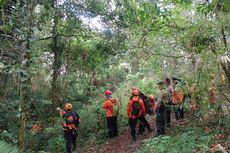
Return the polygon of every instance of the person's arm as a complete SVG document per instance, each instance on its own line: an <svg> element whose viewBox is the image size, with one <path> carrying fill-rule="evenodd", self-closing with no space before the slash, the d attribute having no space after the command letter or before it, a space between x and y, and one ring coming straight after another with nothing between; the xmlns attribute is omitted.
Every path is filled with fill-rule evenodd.
<svg viewBox="0 0 230 153"><path fill-rule="evenodd" d="M107 109L111 106L108 100L107 100L103 103L102 107L105 109Z"/></svg>
<svg viewBox="0 0 230 153"><path fill-rule="evenodd" d="M170 93L173 93L174 91L174 89L172 85L170 85L169 88Z"/></svg>
<svg viewBox="0 0 230 153"><path fill-rule="evenodd" d="M65 113L65 111L59 107L55 109L60 113L58 114L62 117Z"/></svg>
<svg viewBox="0 0 230 153"><path fill-rule="evenodd" d="M158 96L157 100L156 101L155 106L156 108L159 107L160 103L163 99L163 94L161 92Z"/></svg>
<svg viewBox="0 0 230 153"><path fill-rule="evenodd" d="M80 122L80 118L78 113L76 113L76 119L75 117L76 127L79 127Z"/></svg>
<svg viewBox="0 0 230 153"><path fill-rule="evenodd" d="M130 99L127 105L127 109L126 107L128 117L131 118L131 106L132 100Z"/></svg>
<svg viewBox="0 0 230 153"><path fill-rule="evenodd" d="M145 115L146 111L143 100L141 98L139 101L140 103L141 110Z"/></svg>

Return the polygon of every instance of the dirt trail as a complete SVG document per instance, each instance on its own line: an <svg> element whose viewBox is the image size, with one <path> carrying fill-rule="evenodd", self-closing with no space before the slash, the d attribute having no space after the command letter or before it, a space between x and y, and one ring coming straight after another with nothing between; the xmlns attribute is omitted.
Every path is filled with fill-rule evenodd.
<svg viewBox="0 0 230 153"><path fill-rule="evenodd" d="M148 130L146 129L144 134L137 134L137 140L135 141L133 141L130 133L130 129L128 126L125 130L120 133L118 137L111 139L109 139L106 143L101 145L102 146L96 146L92 147L86 152L84 153L132 153L134 152L143 145L143 144L142 140L145 139L149 138L153 136L153 132L148 132ZM151 128L155 128L155 118L154 120L152 116L151 119L152 117L151 121L149 121ZM136 128L138 129L138 125Z"/></svg>

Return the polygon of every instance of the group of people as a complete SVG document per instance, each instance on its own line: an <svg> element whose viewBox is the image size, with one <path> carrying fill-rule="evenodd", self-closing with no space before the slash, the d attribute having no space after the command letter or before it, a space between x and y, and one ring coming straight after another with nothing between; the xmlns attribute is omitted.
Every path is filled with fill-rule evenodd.
<svg viewBox="0 0 230 153"><path fill-rule="evenodd" d="M146 119L146 114L156 114L156 129L157 135L165 134L165 128L170 127L171 117L171 111L174 110L175 114L175 118L178 120L184 118L184 113L182 105L178 101L182 102L184 97L182 96L175 95L176 89L182 81L179 79L174 77L171 79L167 78L163 81L159 81L157 84L159 88L159 92L157 96L149 95L148 97L136 87L133 87L131 91L132 94L128 102L126 110L127 110L128 120L131 131L132 140L136 141L136 127L139 122L139 134L142 134L145 130L146 127L150 133L154 130L150 125ZM76 149L76 141L77 133L76 131L80 123L80 119L79 114L73 111L73 107L71 103L65 103L64 109L58 108L57 109L62 117L63 117L63 121L64 137L66 141L66 147L67 153L71 153L71 151ZM118 99L113 97L111 90L106 90L104 93L106 97L105 101L104 101L102 106L106 111L106 117L108 129L108 134L109 138L113 138L118 136L117 116L119 115L119 106Z"/></svg>
<svg viewBox="0 0 230 153"><path fill-rule="evenodd" d="M157 84L159 88L159 93L155 97L151 95L147 97L137 87L133 87L131 91L132 95L129 100L126 108L128 117L129 127L130 125L132 139L135 141L136 139L136 127L139 121L139 132L141 135L146 127L150 133L153 130L150 125L146 119L146 114L151 114L156 113L156 129L157 135L165 134L165 128L170 127L171 121L171 111L174 110L176 120L184 119L184 114L183 105L180 103L184 100L183 94L179 94L179 92L176 92L179 86L183 85L183 83L179 78L173 77L172 79L166 78L162 81L159 81ZM105 93L106 99L104 102L102 107L106 110L106 114L108 129L108 134L110 138L118 136L117 117L119 108L119 104L117 99L112 97L112 93L110 90L106 90Z"/></svg>

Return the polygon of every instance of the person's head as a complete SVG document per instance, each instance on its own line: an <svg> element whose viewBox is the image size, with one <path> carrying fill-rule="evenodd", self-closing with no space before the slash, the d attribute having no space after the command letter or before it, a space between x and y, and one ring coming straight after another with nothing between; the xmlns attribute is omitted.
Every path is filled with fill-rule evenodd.
<svg viewBox="0 0 230 153"><path fill-rule="evenodd" d="M71 103L67 102L66 104L65 102L64 109L67 111L71 111L73 107Z"/></svg>
<svg viewBox="0 0 230 153"><path fill-rule="evenodd" d="M147 98L151 101L154 101L154 97L155 96L151 95Z"/></svg>
<svg viewBox="0 0 230 153"><path fill-rule="evenodd" d="M165 78L164 82L166 85L166 86L170 85L171 81L169 78Z"/></svg>
<svg viewBox="0 0 230 153"><path fill-rule="evenodd" d="M112 91L110 90L105 90L105 92L104 92L106 97L108 98L111 97L112 93Z"/></svg>
<svg viewBox="0 0 230 153"><path fill-rule="evenodd" d="M157 84L160 90L163 89L164 83L164 81L159 81Z"/></svg>
<svg viewBox="0 0 230 153"><path fill-rule="evenodd" d="M139 95L139 91L137 87L133 87L132 90L132 95L134 96L138 96Z"/></svg>

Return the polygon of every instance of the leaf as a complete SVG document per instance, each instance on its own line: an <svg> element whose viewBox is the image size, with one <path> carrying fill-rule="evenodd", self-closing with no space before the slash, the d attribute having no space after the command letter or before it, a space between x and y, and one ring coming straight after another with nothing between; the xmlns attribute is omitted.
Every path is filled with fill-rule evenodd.
<svg viewBox="0 0 230 153"><path fill-rule="evenodd" d="M2 72L3 67L4 69L4 65L1 61L0 64L0 72Z"/></svg>
<svg viewBox="0 0 230 153"><path fill-rule="evenodd" d="M16 146L10 144L5 142L6 141L0 141L0 152L5 153L18 153L18 150Z"/></svg>
<svg viewBox="0 0 230 153"><path fill-rule="evenodd" d="M228 0L224 0L224 7L228 13L229 11L230 13L230 1Z"/></svg>
<svg viewBox="0 0 230 153"><path fill-rule="evenodd" d="M4 7L7 3L9 0L0 0L0 7Z"/></svg>

